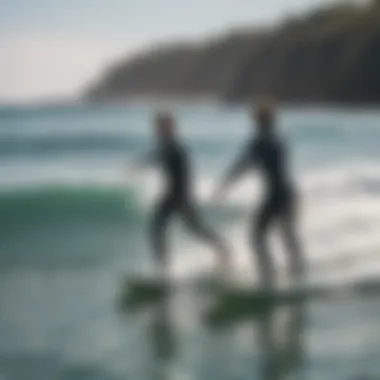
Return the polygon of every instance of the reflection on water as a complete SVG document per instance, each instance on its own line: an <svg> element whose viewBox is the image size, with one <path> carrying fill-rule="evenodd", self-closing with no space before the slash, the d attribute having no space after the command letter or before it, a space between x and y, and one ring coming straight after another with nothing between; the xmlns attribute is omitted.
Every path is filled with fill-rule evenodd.
<svg viewBox="0 0 380 380"><path fill-rule="evenodd" d="M287 310L273 311L261 316L257 322L259 339L258 339L263 357L262 362L262 370L261 372L263 380L278 380L288 378L295 378L297 374L301 370L304 358L304 346L305 310L305 306L302 304L295 306L290 306ZM285 312L287 318L286 322L278 333L277 318L280 312Z"/></svg>
<svg viewBox="0 0 380 380"><path fill-rule="evenodd" d="M170 301L163 299L154 306L150 322L151 324L147 330L151 344L152 352L156 364L153 368L151 376L151 380L165 380L170 379L169 362L175 358L177 348L176 343L175 329L170 308Z"/></svg>
<svg viewBox="0 0 380 380"><path fill-rule="evenodd" d="M247 357L257 355L257 366L253 369L252 374L263 380L279 380L287 378L295 378L301 371L305 356L304 341L304 333L306 317L306 306L303 302L295 305L283 306L279 308L272 308L252 314L247 326L252 330L254 338L250 347L244 354ZM149 345L147 365L147 372L150 379L155 380L167 380L176 378L172 365L177 360L181 363L181 344L187 345L186 341L181 340L181 334L178 330L177 315L172 304L179 301L168 297L161 297L151 300L150 304L143 302L138 306L125 299L119 304L124 312L127 319L132 313L147 314L147 322L143 338ZM205 371L200 371L203 379L208 377L229 379L228 360L234 354L229 351L233 348L234 336L245 319L243 328L247 330L246 316L242 315L242 322L235 318L233 324L217 331L214 336L212 331L207 329L202 333L202 326L198 326L198 333L208 335L212 343L202 348L205 362ZM203 345L200 339L197 345ZM196 311L202 314L202 309Z"/></svg>
<svg viewBox="0 0 380 380"><path fill-rule="evenodd" d="M218 380L247 379L268 380L306 379L335 379L334 374L340 374L340 378L344 379L376 373L379 369L373 356L378 346L379 331L375 333L376 327L380 326L380 321L375 311L380 309L376 305L377 296L365 298L357 295L339 299L329 299L288 304L256 310L247 318L247 314L242 314L240 319L234 315L234 319L217 330L206 324L205 313L210 304L197 302L200 294L193 294L184 301L181 294L170 297L162 297L149 304L144 303L140 310L133 308L133 313L146 318L142 338L148 346L145 358L146 366L142 379L167 380L181 378L195 380ZM183 312L190 309L201 318L195 324L186 327L182 322ZM341 343L341 349L335 349L330 339ZM348 338L352 339L351 346L347 346L346 351L342 348ZM365 329L359 324L360 318L366 318ZM364 348L360 349L362 341L368 344L366 353ZM130 310L125 310L124 318L130 318ZM361 367L360 363L367 363L368 367ZM373 334L373 339L369 339L368 333Z"/></svg>
<svg viewBox="0 0 380 380"><path fill-rule="evenodd" d="M380 366L378 354L380 350L380 310L379 293L356 293L309 301L302 304L285 305L246 315L221 330L208 328L203 317L216 297L212 293L204 303L200 294L184 294L177 292L170 297L164 297L134 310L124 310L120 317L120 302L115 308L115 300L120 290L115 281L116 276L102 276L99 272L86 275L79 273L77 277L58 275L32 278L12 276L0 278L0 376L7 380L130 380L248 380L287 379L336 380L376 379L380 377Z"/></svg>
<svg viewBox="0 0 380 380"><path fill-rule="evenodd" d="M148 311L145 333L142 339L148 343L149 348L148 353L147 368L148 378L152 380L166 380L172 378L170 368L170 364L175 358L178 350L176 333L175 318L172 308L172 300L166 292L151 286L145 286L137 285L138 293L135 293L136 289L131 290L128 288L122 292L118 305L126 318L133 314L139 313L143 314Z"/></svg>

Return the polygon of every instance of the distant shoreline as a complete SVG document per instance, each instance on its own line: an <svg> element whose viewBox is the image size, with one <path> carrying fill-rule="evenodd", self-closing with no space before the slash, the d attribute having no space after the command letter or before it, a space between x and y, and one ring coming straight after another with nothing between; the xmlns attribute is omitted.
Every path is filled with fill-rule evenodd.
<svg viewBox="0 0 380 380"><path fill-rule="evenodd" d="M326 104L341 107L378 107L380 102L380 4L378 0L366 4L342 3L317 10L301 17L286 19L273 28L245 30L220 36L197 43L164 44L112 65L93 83L89 85L83 95L84 100L102 102L147 98L203 99L207 98L216 99L226 104L242 103L259 96L269 94L286 104Z"/></svg>
<svg viewBox="0 0 380 380"><path fill-rule="evenodd" d="M174 97L160 97L129 97L125 99L101 101L89 101L81 100L55 103L47 102L39 102L0 103L0 117L3 112L23 110L39 111L56 109L60 110L76 108L118 108L138 106L150 106L157 109L164 108L174 108L177 106L200 106L213 106L228 109L249 107L254 104L254 101L250 102L224 102L211 97L182 97L178 96ZM278 102L278 108L286 110L300 110L311 111L324 110L352 112L376 112L380 111L380 104L362 103L348 103L332 102L328 103L306 102Z"/></svg>

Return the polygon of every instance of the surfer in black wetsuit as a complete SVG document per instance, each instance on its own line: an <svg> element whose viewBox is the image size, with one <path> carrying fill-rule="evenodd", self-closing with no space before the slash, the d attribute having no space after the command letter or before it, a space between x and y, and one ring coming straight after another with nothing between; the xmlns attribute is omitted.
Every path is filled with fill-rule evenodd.
<svg viewBox="0 0 380 380"><path fill-rule="evenodd" d="M256 136L251 138L241 156L229 172L216 197L221 198L232 183L237 180L239 176L249 168L257 167L261 173L265 184L265 197L254 220L251 236L253 249L257 254L259 269L259 274L262 285L271 287L274 282L274 273L273 264L267 246L267 236L270 227L276 222L280 228L290 259L291 273L294 279L299 281L303 272L303 262L295 229L296 217L296 196L293 184L289 176L286 146L276 132L274 111L271 103L262 103L253 113L257 132Z"/></svg>
<svg viewBox="0 0 380 380"><path fill-rule="evenodd" d="M191 191L191 182L190 163L188 155L185 148L180 142L175 134L175 122L172 116L167 113L162 113L157 116L155 122L156 132L158 140L158 150L148 157L148 161L160 164L164 172L167 186L166 192L162 198L157 204L153 218L152 229L152 239L156 262L161 272L164 273L167 267L167 254L165 234L168 223L171 218L174 214L179 214L183 219L189 229L200 238L209 243L214 247L218 259L223 272L227 271L228 253L226 247L218 236L210 229L206 226L200 218L193 201Z"/></svg>

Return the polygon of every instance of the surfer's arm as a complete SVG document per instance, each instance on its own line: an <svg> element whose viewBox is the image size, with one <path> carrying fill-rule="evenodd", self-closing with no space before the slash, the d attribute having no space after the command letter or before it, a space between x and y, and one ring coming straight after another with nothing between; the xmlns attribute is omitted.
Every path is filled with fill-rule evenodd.
<svg viewBox="0 0 380 380"><path fill-rule="evenodd" d="M160 160L160 155L158 151L154 150L137 157L133 160L132 164L133 168L137 169L141 169L145 167L150 166L157 164Z"/></svg>
<svg viewBox="0 0 380 380"><path fill-rule="evenodd" d="M160 156L158 152L156 151L153 151L146 153L131 160L126 163L126 173L129 175L136 175L138 171L143 169L146 167L151 166L155 164L160 161Z"/></svg>
<svg viewBox="0 0 380 380"><path fill-rule="evenodd" d="M139 167L144 167L154 165L160 160L160 156L158 152L156 151L152 151L148 153L138 158L138 159L136 162L136 166Z"/></svg>
<svg viewBox="0 0 380 380"><path fill-rule="evenodd" d="M252 150L251 146L244 149L243 154L241 154L228 171L221 184L217 192L218 198L225 194L230 187L249 169L252 164Z"/></svg>

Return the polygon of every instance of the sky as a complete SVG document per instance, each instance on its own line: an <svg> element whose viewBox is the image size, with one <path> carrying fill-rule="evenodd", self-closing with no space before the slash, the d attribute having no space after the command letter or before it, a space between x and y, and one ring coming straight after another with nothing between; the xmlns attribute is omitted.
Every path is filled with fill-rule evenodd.
<svg viewBox="0 0 380 380"><path fill-rule="evenodd" d="M101 74L107 66L122 57L128 57L152 44L184 39L199 39L221 33L239 27L271 24L285 17L302 13L335 0L0 0L0 102L22 102L74 96Z"/></svg>

